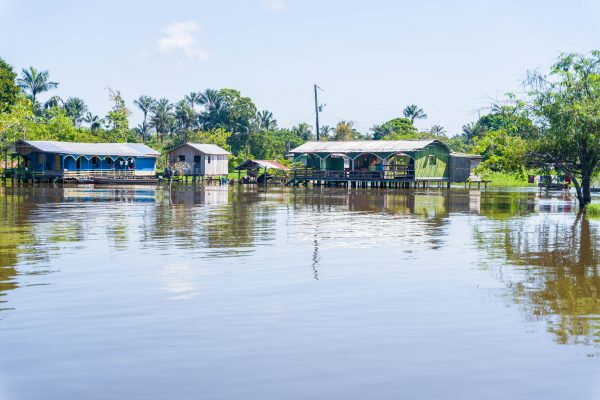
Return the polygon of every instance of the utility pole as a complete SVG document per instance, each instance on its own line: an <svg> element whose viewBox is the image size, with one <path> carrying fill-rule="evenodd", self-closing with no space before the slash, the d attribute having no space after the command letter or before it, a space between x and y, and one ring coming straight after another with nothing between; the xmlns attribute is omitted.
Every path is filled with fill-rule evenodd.
<svg viewBox="0 0 600 400"><path fill-rule="evenodd" d="M319 141L320 139L319 117L319 108L317 96L317 91L318 87L317 84L314 84L314 91L315 105L316 125L316 140Z"/></svg>

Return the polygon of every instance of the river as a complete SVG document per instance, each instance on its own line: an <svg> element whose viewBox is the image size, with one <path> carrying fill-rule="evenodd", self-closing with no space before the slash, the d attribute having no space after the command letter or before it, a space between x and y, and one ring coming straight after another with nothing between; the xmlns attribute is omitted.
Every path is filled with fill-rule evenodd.
<svg viewBox="0 0 600 400"><path fill-rule="evenodd" d="M600 256L598 236L600 223L577 215L575 199L528 189L475 191L438 189L397 191L243 187L177 187L173 191L144 187L26 187L0 188L0 399L462 399L600 399Z"/></svg>

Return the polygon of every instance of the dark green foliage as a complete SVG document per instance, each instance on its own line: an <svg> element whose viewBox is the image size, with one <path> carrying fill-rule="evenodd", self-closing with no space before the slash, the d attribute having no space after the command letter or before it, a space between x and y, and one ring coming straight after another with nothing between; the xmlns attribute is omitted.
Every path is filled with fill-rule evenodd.
<svg viewBox="0 0 600 400"><path fill-rule="evenodd" d="M418 131L414 126L411 120L407 118L396 118L391 120L390 120L381 125L376 125L371 129L373 133L373 140L390 140L413 139L418 138Z"/></svg>
<svg viewBox="0 0 600 400"><path fill-rule="evenodd" d="M2 59L0 57L0 112L7 112L13 104L17 101L17 97L19 93L19 88L15 82L16 76L11 66Z"/></svg>

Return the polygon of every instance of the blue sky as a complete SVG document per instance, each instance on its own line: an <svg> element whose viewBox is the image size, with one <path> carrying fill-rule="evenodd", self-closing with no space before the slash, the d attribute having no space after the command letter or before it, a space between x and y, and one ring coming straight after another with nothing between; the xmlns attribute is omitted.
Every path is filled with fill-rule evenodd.
<svg viewBox="0 0 600 400"><path fill-rule="evenodd" d="M434 124L444 125L450 135L459 133L462 125L477 118L478 111L503 93L520 91L520 82L528 69L547 69L560 52L586 52L600 47L600 0L542 1L469 1L306 0L138 1L78 1L70 0L36 1L0 0L0 56L19 70L30 65L49 71L52 79L61 83L53 95L82 97L94 113L103 115L109 108L107 87L120 90L133 110L132 100L142 94L178 100L187 93L212 88L232 87L252 98L260 109L272 110L281 127L305 121L313 124L312 84L317 83L325 90L320 95L326 106L321 117L324 124L334 125L341 119L352 120L360 131L400 115L405 105L413 103L423 107L429 118L416 124L424 130ZM133 122L138 122L141 115L134 109Z"/></svg>

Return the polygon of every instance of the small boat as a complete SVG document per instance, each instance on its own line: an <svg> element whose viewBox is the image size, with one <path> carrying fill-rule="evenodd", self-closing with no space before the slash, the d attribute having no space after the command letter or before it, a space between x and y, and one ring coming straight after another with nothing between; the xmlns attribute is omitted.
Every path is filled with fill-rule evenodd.
<svg viewBox="0 0 600 400"><path fill-rule="evenodd" d="M158 184L159 180L157 178L147 177L92 177L91 179L94 184L154 184Z"/></svg>

